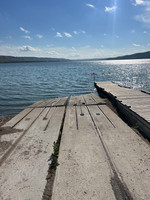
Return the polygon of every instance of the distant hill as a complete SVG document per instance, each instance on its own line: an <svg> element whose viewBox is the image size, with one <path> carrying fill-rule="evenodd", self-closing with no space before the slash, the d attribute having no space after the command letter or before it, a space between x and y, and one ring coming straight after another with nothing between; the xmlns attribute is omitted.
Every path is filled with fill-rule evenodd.
<svg viewBox="0 0 150 200"><path fill-rule="evenodd" d="M55 62L68 61L67 59L59 58L48 58L32 57L21 57L5 56L0 56L0 63L10 63L25 62Z"/></svg>
<svg viewBox="0 0 150 200"><path fill-rule="evenodd" d="M25 62L54 62L69 61L69 59L57 58L48 58L32 57L22 57L6 56L0 56L0 63L8 63ZM116 57L108 58L99 58L91 59L73 60L76 61L88 61L105 60L115 60L132 59L150 59L150 51L147 51L147 52L131 54L131 55L120 56Z"/></svg>
<svg viewBox="0 0 150 200"><path fill-rule="evenodd" d="M146 51L148 52L138 53L137 53L129 55L121 56L112 58L108 58L105 60L114 60L129 59L150 59L150 51Z"/></svg>
<svg viewBox="0 0 150 200"><path fill-rule="evenodd" d="M150 51L146 52L140 53L137 53L129 55L120 56L116 57L106 58L100 58L86 59L81 59L83 60L80 59L79 61L92 61L107 60L116 60L131 59L150 59Z"/></svg>

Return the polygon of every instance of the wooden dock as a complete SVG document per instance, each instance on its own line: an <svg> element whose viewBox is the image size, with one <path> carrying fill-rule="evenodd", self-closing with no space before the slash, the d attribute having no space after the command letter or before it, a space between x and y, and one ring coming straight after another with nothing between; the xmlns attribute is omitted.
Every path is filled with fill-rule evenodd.
<svg viewBox="0 0 150 200"><path fill-rule="evenodd" d="M122 115L132 124L147 136L148 139L150 139L150 93L133 89L120 86L118 84L111 82L96 82L95 84L97 89L100 94L103 94L110 98L111 101L113 101Z"/></svg>
<svg viewBox="0 0 150 200"><path fill-rule="evenodd" d="M31 200L35 199L39 200L43 199L62 200L96 200L103 199L107 200L134 199L139 199L150 200L150 194L149 186L150 180L150 146L130 128L111 110L107 106L104 100L93 94L68 98L51 99L46 101L41 101L32 105L23 111L3 126L1 132L0 144L5 148L0 149L0 196L2 200ZM57 140L60 133L62 134L58 161L59 165L57 168L53 187L52 198L43 194L46 183L46 179L48 167L48 160L53 152L53 142Z"/></svg>

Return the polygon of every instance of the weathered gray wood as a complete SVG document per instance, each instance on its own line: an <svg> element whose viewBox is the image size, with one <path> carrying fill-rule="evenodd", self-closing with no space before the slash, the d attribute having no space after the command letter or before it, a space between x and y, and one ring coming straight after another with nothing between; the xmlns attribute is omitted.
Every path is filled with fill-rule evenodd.
<svg viewBox="0 0 150 200"><path fill-rule="evenodd" d="M106 104L105 100L94 94L91 94L91 96L94 100L96 103L94 104Z"/></svg>
<svg viewBox="0 0 150 200"><path fill-rule="evenodd" d="M58 106L65 106L67 101L68 97L63 97L61 98L57 98L46 100L42 100L37 102L32 105L29 106L29 108L40 108Z"/></svg>
<svg viewBox="0 0 150 200"><path fill-rule="evenodd" d="M61 101L55 102L57 103L52 106L65 106L67 103L68 97L64 97L59 100Z"/></svg>
<svg viewBox="0 0 150 200"><path fill-rule="evenodd" d="M72 96L71 97L69 101L69 105L72 106L78 106L85 105L85 101L83 97L84 96L74 96L76 97Z"/></svg>
<svg viewBox="0 0 150 200"><path fill-rule="evenodd" d="M150 98L142 98L138 99L139 98L135 99L128 99L120 101L122 102L122 104L126 105L130 105L132 107L140 107L138 108L143 107L150 107Z"/></svg>
<svg viewBox="0 0 150 200"><path fill-rule="evenodd" d="M101 98L97 96L94 94L86 94L88 95L78 96L71 96L69 103L70 106L75 106L90 105L105 104L105 101Z"/></svg>
<svg viewBox="0 0 150 200"><path fill-rule="evenodd" d="M20 141L24 136L28 130L38 118L40 115L44 110L43 108L34 108L36 109L32 109L32 111L25 115L26 116L22 118L18 121L19 117L15 117L14 121L12 118L11 123L8 122L5 126L2 127L2 131L0 139L0 144L2 148L0 150L0 167L7 158L16 147ZM7 124L11 124L14 123L13 128L9 127ZM15 121L16 119L17 121ZM22 117L22 114L21 115Z"/></svg>
<svg viewBox="0 0 150 200"><path fill-rule="evenodd" d="M62 98L57 98L48 100L47 101L45 105L45 107L50 107L55 106L55 104L59 102L61 99Z"/></svg>
<svg viewBox="0 0 150 200"><path fill-rule="evenodd" d="M46 100L42 100L38 101L28 107L29 108L36 108L44 106L42 105L44 104L48 101Z"/></svg>
<svg viewBox="0 0 150 200"><path fill-rule="evenodd" d="M69 104L74 106L68 106L67 109L63 130L59 156L59 165L57 169L53 190L52 200L75 200L108 199L115 200L114 191L118 184L122 186L126 185L134 199L143 199L150 200L150 194L149 186L150 178L149 172L150 164L150 146L146 143L116 115L105 105L97 105L104 102L92 93L84 96L72 97ZM28 199L41 199L46 183L46 177L48 168L47 161L53 151L53 142L57 140L64 115L67 98L51 99L40 102L36 108L28 108L18 115L4 126L5 129L8 126L13 127L12 130L19 129L23 129L20 132L17 130L13 133L1 136L1 142L11 142L10 148L0 152L0 165L1 163L1 157L6 156L0 169L0 195L2 199L19 199L23 200ZM144 104L142 110L139 106L140 102L135 108L140 110L145 114L145 118L149 119L149 112L144 111L149 107ZM126 105L122 108L130 110ZM12 150L7 154L9 149ZM134 100L131 102L134 104Z"/></svg>
<svg viewBox="0 0 150 200"><path fill-rule="evenodd" d="M150 169L150 149L149 145L145 142L130 128L115 114L105 105L97 106L90 106L88 107L95 124L99 130L101 139L109 153L110 158L114 164L116 170L120 176L121 180L125 183L131 193L132 197L136 199L150 199L150 192L148 183L150 182L149 167ZM99 109L100 115L96 115Z"/></svg>
<svg viewBox="0 0 150 200"><path fill-rule="evenodd" d="M18 130L16 130L8 128L4 127L6 128L2 128L0 138L0 167L1 165L5 159L7 152L12 151L10 150L14 147L13 146L18 138L20 138L23 134L23 129L22 131Z"/></svg>
<svg viewBox="0 0 150 200"><path fill-rule="evenodd" d="M40 104L37 106L35 107L49 107L53 106L53 104L57 101L59 100L57 99L48 99L50 100L45 100Z"/></svg>
<svg viewBox="0 0 150 200"><path fill-rule="evenodd" d="M48 160L51 155L53 151L53 142L57 140L59 133L64 113L65 107L58 107L56 108L46 108L40 115L34 123L9 157L0 168L0 193L1 199L7 199L11 200L18 199L22 200L31 199L29 200L38 199L42 199L43 192L46 184L46 179L48 167ZM45 131L45 126L47 128Z"/></svg>
<svg viewBox="0 0 150 200"><path fill-rule="evenodd" d="M20 121L28 115L33 109L34 108L27 108L18 114L5 124L4 123L3 127L13 127Z"/></svg>
<svg viewBox="0 0 150 200"><path fill-rule="evenodd" d="M84 115L80 115L80 107L71 106L67 108L67 112L62 137L59 156L59 165L57 169L53 190L52 200L80 200L87 199L85 200L98 199L115 199L113 191L110 182L111 172L101 145L90 117L87 109L84 105L82 107ZM77 129L76 120L76 108L77 110L77 118L79 125L79 129Z"/></svg>
<svg viewBox="0 0 150 200"><path fill-rule="evenodd" d="M133 98L142 97L146 97L149 95L140 91L131 89L129 88L121 87L118 85L114 83L110 82L97 82L96 85L101 88L105 90L106 92L111 93L114 97L115 95L118 99L121 98Z"/></svg>
<svg viewBox="0 0 150 200"><path fill-rule="evenodd" d="M39 116L44 110L46 108L34 108L29 114L14 126L14 128L19 129L27 130L32 124Z"/></svg>
<svg viewBox="0 0 150 200"><path fill-rule="evenodd" d="M150 137L150 120L149 122L150 116L150 95L149 93L145 93L141 91L135 90L128 88L121 87L118 85L114 83L110 82L98 82L97 81L96 86L101 89L101 93L103 91L115 102L118 107L118 108L122 113L130 122L134 124L136 123L141 131L145 133L149 139Z"/></svg>
<svg viewBox="0 0 150 200"><path fill-rule="evenodd" d="M85 105L91 105L96 104L96 103L93 98L92 98L90 94L86 94L88 95L84 95L83 98L85 101Z"/></svg>
<svg viewBox="0 0 150 200"><path fill-rule="evenodd" d="M85 105L94 105L101 104L105 104L104 100L103 99L99 97L94 94L87 94L89 95L84 95L83 97L85 101Z"/></svg>

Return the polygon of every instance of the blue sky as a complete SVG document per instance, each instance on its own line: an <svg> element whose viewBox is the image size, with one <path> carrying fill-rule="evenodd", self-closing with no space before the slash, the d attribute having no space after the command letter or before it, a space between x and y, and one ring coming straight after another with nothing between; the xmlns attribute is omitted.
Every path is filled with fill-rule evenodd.
<svg viewBox="0 0 150 200"><path fill-rule="evenodd" d="M0 55L26 56L54 57L75 59L90 58L102 58L128 54L139 52L150 51L150 0L0 0Z"/></svg>

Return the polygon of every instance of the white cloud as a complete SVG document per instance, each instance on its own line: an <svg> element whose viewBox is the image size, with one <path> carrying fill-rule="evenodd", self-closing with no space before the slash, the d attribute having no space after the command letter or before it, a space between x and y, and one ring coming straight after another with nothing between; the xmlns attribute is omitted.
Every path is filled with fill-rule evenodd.
<svg viewBox="0 0 150 200"><path fill-rule="evenodd" d="M76 35L80 33L78 31L74 31L72 32Z"/></svg>
<svg viewBox="0 0 150 200"><path fill-rule="evenodd" d="M137 48L141 48L144 51L148 51L150 46L147 45L150 45L150 44L146 44L145 47L143 45L139 46L139 44L134 44L134 45L131 43L132 44L134 48L125 48L115 49L107 48L101 44L100 43L99 48L94 48L90 46L75 46L68 48L69 47L58 46L54 46L52 45L42 48L39 49L38 47L36 48L29 46L19 46L21 47L11 45L9 46L0 44L0 55L7 55L18 56L22 56L26 55L27 56L46 57L65 58L81 59L95 58L104 58L122 55L135 53L137 52Z"/></svg>
<svg viewBox="0 0 150 200"><path fill-rule="evenodd" d="M56 51L51 51L47 53L49 54L49 55L54 57L58 57L60 54Z"/></svg>
<svg viewBox="0 0 150 200"><path fill-rule="evenodd" d="M150 15L148 14L143 14L135 16L135 19L140 22L144 23L146 26L150 26Z"/></svg>
<svg viewBox="0 0 150 200"><path fill-rule="evenodd" d="M106 5L105 10L105 12L113 12L118 8L116 6L108 7Z"/></svg>
<svg viewBox="0 0 150 200"><path fill-rule="evenodd" d="M147 31L142 32L145 34L147 34Z"/></svg>
<svg viewBox="0 0 150 200"><path fill-rule="evenodd" d="M31 37L26 35L27 36L22 36L25 38L31 40Z"/></svg>
<svg viewBox="0 0 150 200"><path fill-rule="evenodd" d="M25 33L27 34L30 33L30 32L22 27L20 27L20 30Z"/></svg>
<svg viewBox="0 0 150 200"><path fill-rule="evenodd" d="M142 45L136 44L135 43L131 45L135 46L133 47L140 47Z"/></svg>
<svg viewBox="0 0 150 200"><path fill-rule="evenodd" d="M0 55L17 55L17 48L14 46L4 45L0 45Z"/></svg>
<svg viewBox="0 0 150 200"><path fill-rule="evenodd" d="M43 37L43 35L39 34L35 35L40 39L44 38Z"/></svg>
<svg viewBox="0 0 150 200"><path fill-rule="evenodd" d="M37 56L37 57L39 56L40 58L42 51L42 49L36 48L35 48L31 46L25 45L27 46L22 46L6 45L0 45L0 55L20 56L24 56L25 53L27 57L28 56ZM44 57L44 53L42 56Z"/></svg>
<svg viewBox="0 0 150 200"><path fill-rule="evenodd" d="M144 25L150 28L150 13L149 15L150 8L150 1L146 0L135 0L135 2L134 6L143 6L144 10L141 14L135 16L135 20L136 20L143 23Z"/></svg>
<svg viewBox="0 0 150 200"><path fill-rule="evenodd" d="M70 53L69 56L71 59L76 59L76 58L80 59L81 58L80 54L76 53Z"/></svg>
<svg viewBox="0 0 150 200"><path fill-rule="evenodd" d="M144 6L146 11L150 11L150 1L146 0L135 0L135 3L132 5L137 6Z"/></svg>
<svg viewBox="0 0 150 200"><path fill-rule="evenodd" d="M64 34L66 37L71 38L72 36L70 33L64 32Z"/></svg>
<svg viewBox="0 0 150 200"><path fill-rule="evenodd" d="M63 37L61 33L59 32L57 32L56 35L56 37L58 37L62 38Z"/></svg>
<svg viewBox="0 0 150 200"><path fill-rule="evenodd" d="M18 50L25 52L31 51L34 52L38 50L30 46L23 46L18 48L20 49Z"/></svg>
<svg viewBox="0 0 150 200"><path fill-rule="evenodd" d="M95 6L91 4L86 4L86 6L93 8L95 8Z"/></svg>
<svg viewBox="0 0 150 200"><path fill-rule="evenodd" d="M135 5L143 5L144 4L144 0L135 0Z"/></svg>
<svg viewBox="0 0 150 200"><path fill-rule="evenodd" d="M86 31L83 30L77 31L76 30L72 32L76 35L82 34L86 34Z"/></svg>

